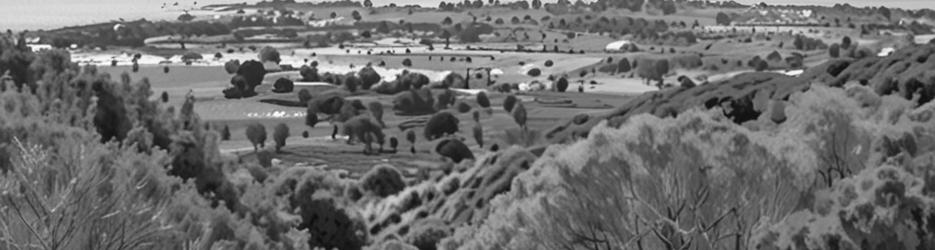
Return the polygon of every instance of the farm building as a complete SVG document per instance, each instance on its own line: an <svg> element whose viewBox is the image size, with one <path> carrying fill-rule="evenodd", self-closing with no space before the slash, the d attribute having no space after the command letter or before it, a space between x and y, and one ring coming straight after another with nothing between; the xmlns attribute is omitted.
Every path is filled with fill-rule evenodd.
<svg viewBox="0 0 935 250"><path fill-rule="evenodd" d="M620 40L618 41L612 42L606 45L605 47L605 51L612 52L632 52L637 51L637 45L627 40Z"/></svg>

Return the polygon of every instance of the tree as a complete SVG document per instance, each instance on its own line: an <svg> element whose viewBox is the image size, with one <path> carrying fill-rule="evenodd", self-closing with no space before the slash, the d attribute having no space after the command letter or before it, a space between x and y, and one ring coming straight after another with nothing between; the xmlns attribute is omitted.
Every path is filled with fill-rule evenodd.
<svg viewBox="0 0 935 250"><path fill-rule="evenodd" d="M220 133L221 139L222 141L226 141L230 140L231 133L229 128L228 125L224 125Z"/></svg>
<svg viewBox="0 0 935 250"><path fill-rule="evenodd" d="M542 4L541 0L532 0L531 5L532 8L535 9L540 9L542 5Z"/></svg>
<svg viewBox="0 0 935 250"><path fill-rule="evenodd" d="M442 141L436 146L435 150L438 154L442 156L450 159L456 163L460 163L466 159L474 159L473 153L461 140L457 139L447 139Z"/></svg>
<svg viewBox="0 0 935 250"><path fill-rule="evenodd" d="M280 53L274 48L270 46L264 46L260 51L258 56L260 61L263 62L273 62L277 63L277 64L281 62Z"/></svg>
<svg viewBox="0 0 935 250"><path fill-rule="evenodd" d="M370 0L364 0L363 5L364 7L368 8L372 8L373 6L372 1Z"/></svg>
<svg viewBox="0 0 935 250"><path fill-rule="evenodd" d="M491 104L486 94L486 92L482 91L476 95L476 100L479 106L483 107L484 108L490 108Z"/></svg>
<svg viewBox="0 0 935 250"><path fill-rule="evenodd" d="M829 47L829 56L832 58L838 58L840 55L840 47L836 42Z"/></svg>
<svg viewBox="0 0 935 250"><path fill-rule="evenodd" d="M475 125L472 129L472 134L476 142L479 146L481 148L485 147L484 146L483 129L481 125L479 124L475 124Z"/></svg>
<svg viewBox="0 0 935 250"><path fill-rule="evenodd" d="M522 102L518 102L511 112L511 114L515 122L521 127L525 130L526 129L527 113L527 112Z"/></svg>
<svg viewBox="0 0 935 250"><path fill-rule="evenodd" d="M537 77L541 75L541 70L538 68L532 68L527 72L527 76L528 75L532 77Z"/></svg>
<svg viewBox="0 0 935 250"><path fill-rule="evenodd" d="M447 30L443 30L439 37L445 39L445 47L446 49L449 48L450 44L451 33L446 29Z"/></svg>
<svg viewBox="0 0 935 250"><path fill-rule="evenodd" d="M451 25L453 22L451 18L447 16L446 16L441 23L443 24L441 25Z"/></svg>
<svg viewBox="0 0 935 250"><path fill-rule="evenodd" d="M358 22L361 21L362 17L360 13L356 10L354 10L351 14L353 19Z"/></svg>
<svg viewBox="0 0 935 250"><path fill-rule="evenodd" d="M396 194L405 189L406 185L403 179L403 175L393 166L385 164L382 164L375 167L366 173L360 179L360 188L368 194L378 197L385 197Z"/></svg>
<svg viewBox="0 0 935 250"><path fill-rule="evenodd" d="M629 60L626 58L622 58L619 62L618 60L617 71L620 72L628 72L631 70L631 66Z"/></svg>
<svg viewBox="0 0 935 250"><path fill-rule="evenodd" d="M769 66L766 60L760 60L756 62L755 66L755 70L759 72L768 69Z"/></svg>
<svg viewBox="0 0 935 250"><path fill-rule="evenodd" d="M441 112L432 116L426 123L424 130L424 137L429 141L444 137L445 135L458 133L459 129L459 122L458 118L449 112Z"/></svg>
<svg viewBox="0 0 935 250"><path fill-rule="evenodd" d="M377 33L388 34L391 32L389 25L387 21L381 21L378 26L376 30Z"/></svg>
<svg viewBox="0 0 935 250"><path fill-rule="evenodd" d="M274 129L274 133L273 135L275 143L275 149L277 153L281 152L281 148L285 146L286 144L286 140L290 135L289 128L286 124L282 123L279 123Z"/></svg>
<svg viewBox="0 0 935 250"><path fill-rule="evenodd" d="M246 130L246 136L253 146L255 152L262 148L265 147L265 143L267 135L265 128L262 124L256 122L249 125Z"/></svg>
<svg viewBox="0 0 935 250"><path fill-rule="evenodd" d="M366 90L371 88L374 84L379 83L382 78L371 66L366 66L359 71L358 74L360 78L361 82L361 88Z"/></svg>
<svg viewBox="0 0 935 250"><path fill-rule="evenodd" d="M240 66L240 61L236 59L232 60L231 60L225 63L224 67L226 71L230 74L235 74L239 68Z"/></svg>
<svg viewBox="0 0 935 250"><path fill-rule="evenodd" d="M242 90L244 94L243 96L246 97L252 96L256 94L254 90L255 87L261 84L264 77L266 73L264 66L259 62L251 60L245 62L238 68L237 75L243 76L243 77L246 82L246 86Z"/></svg>
<svg viewBox="0 0 935 250"><path fill-rule="evenodd" d="M402 65L406 67L410 67L412 66L412 62L409 58L405 58L402 62Z"/></svg>
<svg viewBox="0 0 935 250"><path fill-rule="evenodd" d="M379 101L373 101L368 104L368 109L376 121L378 123L382 126L381 127L385 128L386 126L383 120L384 107L383 106Z"/></svg>
<svg viewBox="0 0 935 250"><path fill-rule="evenodd" d="M892 20L891 19L891 12L888 8L884 7L881 6L878 10L879 14L883 16L888 21Z"/></svg>
<svg viewBox="0 0 935 250"><path fill-rule="evenodd" d="M309 82L315 82L320 81L320 77L318 74L317 67L311 67L304 65L300 68L299 72L303 79L301 80Z"/></svg>
<svg viewBox="0 0 935 250"><path fill-rule="evenodd" d="M722 12L718 12L716 16L716 23L719 25L723 25L725 26L730 25L731 21L732 21L730 17L726 13Z"/></svg>
<svg viewBox="0 0 935 250"><path fill-rule="evenodd" d="M319 121L317 114L317 111L318 107L316 107L314 103L310 102L309 101L306 111L305 121L305 125L310 127L313 128L316 126Z"/></svg>
<svg viewBox="0 0 935 250"><path fill-rule="evenodd" d="M337 18L337 14L335 12L331 12L329 16L330 16L331 19L333 19Z"/></svg>
<svg viewBox="0 0 935 250"><path fill-rule="evenodd" d="M564 77L562 77L558 79L555 86L556 86L556 90L559 92L565 92L567 89L569 84L566 78Z"/></svg>
<svg viewBox="0 0 935 250"><path fill-rule="evenodd" d="M163 91L160 97L161 101L164 103L168 103L169 99L169 96L167 92Z"/></svg>
<svg viewBox="0 0 935 250"><path fill-rule="evenodd" d="M661 7L662 10L664 15L670 15L676 13L677 9L675 2L670 0L671 1L666 1L662 2Z"/></svg>
<svg viewBox="0 0 935 250"><path fill-rule="evenodd" d="M512 112L512 110L516 104L517 104L518 100L514 95L508 95L504 100L502 104L505 111L510 112Z"/></svg>
<svg viewBox="0 0 935 250"><path fill-rule="evenodd" d="M840 47L844 49L848 49L851 47L852 43L852 41L850 37L848 36L846 36L842 38L842 42L840 46Z"/></svg>
<svg viewBox="0 0 935 250"><path fill-rule="evenodd" d="M416 134L414 130L410 129L406 131L406 135L405 135L407 140L410 144L411 146L410 150L412 154L415 154L416 152L415 144L416 142Z"/></svg>
<svg viewBox="0 0 935 250"><path fill-rule="evenodd" d="M544 62L544 66L549 67L553 66L554 64L554 62L553 61L549 59L550 60L548 60Z"/></svg>
<svg viewBox="0 0 935 250"><path fill-rule="evenodd" d="M361 80L352 72L349 72L345 77L343 83L342 83L345 89L350 92L353 93L357 91L361 84Z"/></svg>
<svg viewBox="0 0 935 250"><path fill-rule="evenodd" d="M288 93L292 92L294 88L294 84L293 81L287 78L281 77L275 81L274 86L272 92L277 93Z"/></svg>

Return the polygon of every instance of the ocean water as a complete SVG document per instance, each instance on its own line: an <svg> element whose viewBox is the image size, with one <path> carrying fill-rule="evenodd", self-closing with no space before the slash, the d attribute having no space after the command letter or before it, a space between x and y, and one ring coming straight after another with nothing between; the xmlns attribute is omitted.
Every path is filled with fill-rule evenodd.
<svg viewBox="0 0 935 250"><path fill-rule="evenodd" d="M154 20L174 19L185 10L195 8L209 4L248 2L257 2L253 0L208 0L194 1L190 0L180 1L158 0L0 0L0 30L12 29L17 30L53 29L67 26L82 25L121 19L132 20L143 18ZM747 4L755 4L761 2L778 5L791 4L804 5L832 5L845 2L855 6L877 6L884 5L889 7L910 8L914 9L923 8L935 9L935 0L735 0ZM377 6L392 3L400 5L415 4L426 6L437 6L440 0L372 0ZM543 2L554 2L554 0L546 0ZM179 6L172 6L177 2ZM162 8L164 3L167 8ZM500 0L504 2L511 0Z"/></svg>

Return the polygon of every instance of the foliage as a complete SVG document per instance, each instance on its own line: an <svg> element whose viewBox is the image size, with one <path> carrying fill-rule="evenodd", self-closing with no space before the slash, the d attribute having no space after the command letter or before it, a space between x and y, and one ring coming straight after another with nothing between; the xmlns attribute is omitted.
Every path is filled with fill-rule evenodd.
<svg viewBox="0 0 935 250"><path fill-rule="evenodd" d="M246 136L253 146L255 151L265 147L265 142L267 138L266 128L260 123L253 123L247 126L246 132Z"/></svg>
<svg viewBox="0 0 935 250"><path fill-rule="evenodd" d="M292 92L294 88L294 84L293 81L287 78L280 78L275 81L274 86L272 92L277 93L288 93Z"/></svg>
<svg viewBox="0 0 935 250"><path fill-rule="evenodd" d="M258 58L261 62L272 62L277 63L281 62L280 53L274 48L270 46L265 46L259 51Z"/></svg>
<svg viewBox="0 0 935 250"><path fill-rule="evenodd" d="M374 84L381 82L381 77L372 67L368 66L361 69L358 73L359 77L361 81L361 89L367 90L371 88Z"/></svg>
<svg viewBox="0 0 935 250"><path fill-rule="evenodd" d="M527 116L527 112L524 105L523 106L522 102L518 102L515 106L510 112L513 119L519 126L525 129L526 127Z"/></svg>
<svg viewBox="0 0 935 250"><path fill-rule="evenodd" d="M299 72L302 77L303 81L311 82L315 82L320 81L320 79L317 68L313 66L312 67L306 66L308 65L304 65L300 68Z"/></svg>
<svg viewBox="0 0 935 250"><path fill-rule="evenodd" d="M468 86L467 86L465 78L461 75L457 73L453 72L445 76L440 85L444 88L458 88L465 89L470 87Z"/></svg>
<svg viewBox="0 0 935 250"><path fill-rule="evenodd" d="M412 66L412 62L409 58L405 58L402 62L402 65L406 67L410 67Z"/></svg>
<svg viewBox="0 0 935 250"><path fill-rule="evenodd" d="M382 165L377 165L361 177L359 187L366 193L380 197L385 197L396 194L403 190L406 186L402 178L402 174L394 166L384 164Z"/></svg>
<svg viewBox="0 0 935 250"><path fill-rule="evenodd" d="M485 108L490 108L490 101L488 97L487 96L486 92L482 91L483 92L479 92L476 96L476 101L480 107Z"/></svg>
<svg viewBox="0 0 935 250"><path fill-rule="evenodd" d="M527 71L527 75L531 76L532 77L539 77L537 76L541 75L541 70L538 68L533 68Z"/></svg>
<svg viewBox="0 0 935 250"><path fill-rule="evenodd" d="M275 146L275 150L280 153L281 148L285 146L286 144L286 140L290 135L289 131L289 127L285 124L284 123L280 123L274 128L273 139L274 137Z"/></svg>
<svg viewBox="0 0 935 250"><path fill-rule="evenodd" d="M514 108L518 101L518 99L513 95L509 95L504 99L503 104L503 106L504 110L508 112L512 112L513 108Z"/></svg>
<svg viewBox="0 0 935 250"><path fill-rule="evenodd" d="M429 141L444 137L445 135L458 133L459 129L459 120L456 116L449 112L439 112L431 117L426 123L424 130L424 137Z"/></svg>
<svg viewBox="0 0 935 250"><path fill-rule="evenodd" d="M473 159L475 158L471 150L460 139L454 138L450 138L441 141L436 145L435 150L438 154L449 159L450 159L456 163L460 163L466 159Z"/></svg>
<svg viewBox="0 0 935 250"><path fill-rule="evenodd" d="M555 87L556 85L556 90L559 92L565 92L567 89L569 84L566 78L564 77L560 77L556 82Z"/></svg>

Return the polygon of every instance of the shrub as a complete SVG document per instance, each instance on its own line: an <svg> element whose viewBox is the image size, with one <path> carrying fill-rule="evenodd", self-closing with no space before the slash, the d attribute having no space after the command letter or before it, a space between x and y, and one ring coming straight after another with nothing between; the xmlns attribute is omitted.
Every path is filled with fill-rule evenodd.
<svg viewBox="0 0 935 250"><path fill-rule="evenodd" d="M259 62L251 60L245 62L238 68L237 75L242 76L244 79L246 84L241 90L244 97L252 96L256 94L254 90L256 86L260 85L266 73L264 66Z"/></svg>
<svg viewBox="0 0 935 250"><path fill-rule="evenodd" d="M313 99L312 98L312 96L308 90L308 89L303 88L297 93L299 101L302 104L307 104L309 100Z"/></svg>
<svg viewBox="0 0 935 250"><path fill-rule="evenodd" d="M383 120L384 107L383 106L379 101L375 101L368 103L368 109L374 118L381 126L381 127L385 128L386 126Z"/></svg>
<svg viewBox="0 0 935 250"><path fill-rule="evenodd" d="M437 139L449 134L456 134L459 130L459 119L452 114L448 112L441 112L432 116L426 123L424 130L424 137L429 141Z"/></svg>
<svg viewBox="0 0 935 250"><path fill-rule="evenodd" d="M442 141L436 146L435 150L438 154L442 156L450 159L456 163L460 163L466 159L475 159L473 154L471 150L459 139L450 138Z"/></svg>
<svg viewBox="0 0 935 250"><path fill-rule="evenodd" d="M829 56L832 58L838 58L840 55L840 45L836 43L834 44L832 44L829 48Z"/></svg>
<svg viewBox="0 0 935 250"><path fill-rule="evenodd" d="M305 125L314 128L317 124L319 121L317 114L317 108L311 105L310 104L306 111L305 121Z"/></svg>
<svg viewBox="0 0 935 250"><path fill-rule="evenodd" d="M547 60L546 62L545 60L544 66L548 67L552 67L554 64L555 63L551 60Z"/></svg>
<svg viewBox="0 0 935 250"><path fill-rule="evenodd" d="M466 89L470 87L466 85L466 81L464 77L457 73L452 72L445 76L441 83L443 83L441 85L446 88L457 88Z"/></svg>
<svg viewBox="0 0 935 250"><path fill-rule="evenodd" d="M396 194L403 190L406 186L401 173L393 166L385 164L381 164L376 166L362 176L359 183L361 190L368 194L380 197L385 197Z"/></svg>
<svg viewBox="0 0 935 250"><path fill-rule="evenodd" d="M521 127L526 128L527 114L524 105L520 102L518 102L515 107L511 110L511 114L515 122Z"/></svg>
<svg viewBox="0 0 935 250"><path fill-rule="evenodd" d="M253 123L247 126L246 132L246 136L253 146L255 151L259 150L261 148L265 147L265 143L267 135L265 128L262 124L258 123Z"/></svg>
<svg viewBox="0 0 935 250"><path fill-rule="evenodd" d="M168 103L169 99L169 96L167 92L163 91L160 96L160 100L164 103Z"/></svg>
<svg viewBox="0 0 935 250"><path fill-rule="evenodd" d="M225 141L230 140L231 133L230 132L228 125L224 125L224 126L221 131L220 136L221 136L221 140Z"/></svg>
<svg viewBox="0 0 935 250"><path fill-rule="evenodd" d="M256 157L259 165L265 168L271 168L272 166L272 161L274 157L274 153L272 152L268 149L263 149L256 152Z"/></svg>
<svg viewBox="0 0 935 250"><path fill-rule="evenodd" d="M471 111L471 106L468 104L464 102L458 102L457 106L457 110L461 113L466 113Z"/></svg>
<svg viewBox="0 0 935 250"><path fill-rule="evenodd" d="M412 62L409 58L405 58L402 62L402 65L406 67L410 67L412 66Z"/></svg>
<svg viewBox="0 0 935 250"><path fill-rule="evenodd" d="M277 93L288 93L292 92L294 88L294 84L293 81L287 78L280 78L275 81L274 86L272 92Z"/></svg>
<svg viewBox="0 0 935 250"><path fill-rule="evenodd" d="M508 112L512 112L513 109L516 104L517 104L518 100L514 95L508 95L504 100L503 102L503 106L504 110Z"/></svg>
<svg viewBox="0 0 935 250"><path fill-rule="evenodd" d="M490 101L487 96L486 92L482 91L483 92L479 92L476 96L476 100L479 106L483 107L484 108L490 108Z"/></svg>
<svg viewBox="0 0 935 250"><path fill-rule="evenodd" d="M562 77L557 80L555 85L558 92L565 92L567 89L569 84L566 78L564 77Z"/></svg>
<svg viewBox="0 0 935 250"><path fill-rule="evenodd" d="M361 88L365 90L369 90L373 85L380 82L381 77L372 67L368 66L361 69L358 74L360 78L361 82Z"/></svg>
<svg viewBox="0 0 935 250"><path fill-rule="evenodd" d="M289 131L289 127L285 124L284 123L280 123L274 128L274 132L273 136L275 141L275 148L276 152L280 152L281 148L285 146L286 144L286 140L290 135Z"/></svg>
<svg viewBox="0 0 935 250"><path fill-rule="evenodd" d="M352 73L348 73L343 82L343 85L346 90L352 93L356 91L359 87L361 84L361 80L356 76Z"/></svg>
<svg viewBox="0 0 935 250"><path fill-rule="evenodd" d="M311 67L303 65L300 69L300 75L302 76L303 80L304 81L311 82L315 82L320 81L320 77L318 73L317 68L313 66Z"/></svg>
<svg viewBox="0 0 935 250"><path fill-rule="evenodd" d="M262 62L273 62L277 63L277 64L281 62L280 53L274 48L270 46L266 46L261 49L258 55L258 59Z"/></svg>
<svg viewBox="0 0 935 250"><path fill-rule="evenodd" d="M309 132L306 130L307 131L303 131L301 135L302 135L303 138L309 138L310 136Z"/></svg>
<svg viewBox="0 0 935 250"><path fill-rule="evenodd" d="M475 125L472 129L472 134L476 142L479 146L481 148L485 147L484 146L483 129L483 127L479 124L475 124Z"/></svg>
<svg viewBox="0 0 935 250"><path fill-rule="evenodd" d="M429 89L420 89L418 90L412 90L397 94L394 99L393 104L393 110L399 115L421 115L430 114L436 112L435 107L435 99Z"/></svg>
<svg viewBox="0 0 935 250"><path fill-rule="evenodd" d="M623 73L628 72L631 70L631 66L629 61L627 58L623 58L619 61L618 62L617 67L617 71Z"/></svg>
<svg viewBox="0 0 935 250"><path fill-rule="evenodd" d="M527 75L534 77L537 77L541 75L541 70L537 68L533 68L528 71L527 70Z"/></svg>
<svg viewBox="0 0 935 250"><path fill-rule="evenodd" d="M416 140L417 139L416 134L414 130L410 129L411 130L407 130L405 135L408 142L410 142L411 146L411 150L410 150L412 154L415 154L416 152L415 146Z"/></svg>

